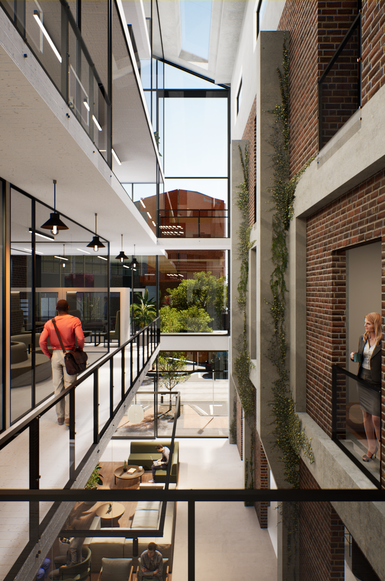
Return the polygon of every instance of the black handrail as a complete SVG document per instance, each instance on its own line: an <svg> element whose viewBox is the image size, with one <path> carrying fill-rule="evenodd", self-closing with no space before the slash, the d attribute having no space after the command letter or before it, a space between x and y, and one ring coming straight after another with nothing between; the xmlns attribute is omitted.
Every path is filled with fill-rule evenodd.
<svg viewBox="0 0 385 581"><path fill-rule="evenodd" d="M381 446L379 451L380 453L379 457L380 463L379 478L377 478L356 458L354 454L351 453L349 449L342 444L343 440L340 439L337 424L338 421L337 408L339 392L337 381L339 375L352 379L356 382L366 387L368 384L359 377L338 365L333 365L332 368L332 439L336 444L365 475L369 480L379 488L381 488L381 479L383 462Z"/></svg>
<svg viewBox="0 0 385 581"><path fill-rule="evenodd" d="M28 414L19 422L7 429L0 437L0 450L1 450L31 425L33 421L44 415L66 396L70 396L70 422L75 419L71 411L71 400L76 388L93 375L95 377L101 367L110 361L121 352L124 352L127 345L131 345L135 342L138 344L139 337L151 328L151 335L152 339L151 343L147 341L143 348L143 352L147 347L147 354L143 363L142 370L145 365L159 344L160 340L160 316L146 327L142 329L129 338L125 343L110 353L101 358L98 362L85 372L68 387L59 394L48 401L38 406ZM126 397L131 390L134 384L132 380L133 375L131 375L130 387L123 392ZM149 353L150 344L156 347ZM117 412L122 402L114 409ZM133 352L131 347L130 353L131 361ZM114 375L110 367L110 377ZM138 366L138 372L136 377L140 375ZM138 363L140 359L138 350ZM122 375L122 383L124 380L124 375ZM111 421L111 413L109 421Z"/></svg>
<svg viewBox="0 0 385 581"><path fill-rule="evenodd" d="M323 140L323 102L322 98L323 96L322 92L325 79L330 72L348 42L355 31L358 30L358 49L357 58L358 68L357 91L357 109L361 108L361 101L362 51L361 40L362 18L361 9L359 11L345 36L322 74L318 79L318 124L319 128L318 135L318 140L319 150L320 152L324 145Z"/></svg>

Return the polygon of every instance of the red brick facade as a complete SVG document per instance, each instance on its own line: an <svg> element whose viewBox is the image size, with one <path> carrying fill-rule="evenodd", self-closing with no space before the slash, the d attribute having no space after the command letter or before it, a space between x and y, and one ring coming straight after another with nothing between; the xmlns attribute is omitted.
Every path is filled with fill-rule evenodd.
<svg viewBox="0 0 385 581"><path fill-rule="evenodd" d="M238 450L241 460L243 460L243 419L242 406L238 395L236 392L236 420L237 446Z"/></svg>
<svg viewBox="0 0 385 581"><path fill-rule="evenodd" d="M317 83L318 71L317 60L318 56L317 49L317 2L310 0L299 1L295 0L288 0L285 6L279 27L280 30L285 30L289 32L290 72L290 124L291 146L291 170L294 175L316 152L318 148L318 102Z"/></svg>
<svg viewBox="0 0 385 581"><path fill-rule="evenodd" d="M362 45L362 65L363 69L362 80L362 106L385 84L385 12L383 0L366 0L363 4L363 29L364 31Z"/></svg>
<svg viewBox="0 0 385 581"><path fill-rule="evenodd" d="M279 26L279 30L287 30L289 34L290 64L290 120L291 142L291 173L295 173L313 156L318 153L318 80L350 27L358 12L359 3L355 0L337 1L287 0ZM324 110L323 121L323 145L344 124L358 107L357 85L358 71L357 60L358 44L358 34L352 38L327 79L323 95ZM380 0L363 0L362 5L362 106L372 97L385 82L385 9L384 2Z"/></svg>
<svg viewBox="0 0 385 581"><path fill-rule="evenodd" d="M385 170L378 173L308 219L307 224L307 402L306 410L330 437L332 428L331 416L332 412L332 365L338 363L345 367L346 355L346 333L345 326L346 304L346 275L345 252L349 247L372 241L385 240ZM382 316L385 316L385 282L383 269L382 282ZM382 261L385 262L385 247L383 243ZM381 441L385 441L385 430L383 429ZM383 426L385 421L383 414Z"/></svg>
<svg viewBox="0 0 385 581"><path fill-rule="evenodd" d="M269 489L269 469L267 459L260 439L258 433L256 433L255 442L255 471L254 480L256 489ZM267 528L268 524L267 511L269 504L268 502L255 502L255 507L259 522L261 528Z"/></svg>
<svg viewBox="0 0 385 581"><path fill-rule="evenodd" d="M330 503L326 502L301 502L299 510L299 580L304 581L315 581L344 580L344 525ZM304 463L301 461L300 472L300 486L304 489L319 489L318 485Z"/></svg>

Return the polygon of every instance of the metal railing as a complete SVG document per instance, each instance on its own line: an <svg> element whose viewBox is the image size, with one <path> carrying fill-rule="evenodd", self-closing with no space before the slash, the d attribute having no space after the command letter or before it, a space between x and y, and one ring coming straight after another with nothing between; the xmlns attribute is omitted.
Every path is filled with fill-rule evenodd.
<svg viewBox="0 0 385 581"><path fill-rule="evenodd" d="M361 105L362 48L361 37L361 11L359 11L349 30L325 69L318 81L318 102L319 110L318 114L319 128L319 152L333 136L346 122Z"/></svg>
<svg viewBox="0 0 385 581"><path fill-rule="evenodd" d="M362 460L362 455L367 452L366 436L364 428L361 409L358 399L357 384L368 387L368 384L358 377L347 370L335 364L332 368L332 439L338 446L354 463L377 487L381 488L381 478L383 467L383 459L381 453L381 444L378 453L379 461L367 463Z"/></svg>
<svg viewBox="0 0 385 581"><path fill-rule="evenodd" d="M159 218L159 237L165 237L170 238L174 237L193 238L207 237L214 238L223 238L227 236L228 226L228 209L167 209L159 210L158 214Z"/></svg>
<svg viewBox="0 0 385 581"><path fill-rule="evenodd" d="M0 502L27 502L31 504L38 502L72 503L77 502L132 502L145 501L149 502L160 501L181 503L186 502L188 506L187 515L187 581L196 581L196 539L202 528L201 522L202 516L197 523L195 515L196 503L229 503L240 502L250 506L257 502L299 503L306 506L306 503L334 502L351 503L385 502L384 490L354 488L348 489L294 489L286 488L282 489L201 489L197 490L187 489L177 489L163 490L159 489L143 490L122 489L106 490L56 490L44 491L0 490ZM221 515L226 513L223 509L217 512L217 526L228 527L228 519L224 521L222 526ZM112 530L104 529L104 536L116 537L123 534L118 530ZM229 564L233 565L233 555L229 555ZM230 572L228 577L222 579L232 578ZM88 531L77 531L85 534ZM92 535L96 531L89 531ZM41 562L43 556L39 555Z"/></svg>
<svg viewBox="0 0 385 581"><path fill-rule="evenodd" d="M102 437L115 429L114 419L118 413L123 414L130 396L140 384L146 367L159 348L160 336L160 319L158 318L115 350L101 359L58 396L53 397L33 410L22 420L7 430L0 438L0 451L19 459L12 463L18 474L17 478L21 488L31 493L38 490L42 487L46 489L55 488L70 489L80 475L83 479L89 475L82 472L88 462L92 462ZM28 524L28 532L18 536L16 531L15 543L26 544L5 579L13 579L53 519L59 507L57 503L50 507L45 504L43 513L39 502L30 502L29 507L29 515L25 514ZM54 406L65 397L69 397L69 431L55 430L55 440L47 437L47 433L52 434L50 424L57 421ZM82 402L76 406L78 393ZM103 382L99 377L102 370L104 371ZM50 454L56 457L50 463ZM52 470L52 464L57 468Z"/></svg>
<svg viewBox="0 0 385 581"><path fill-rule="evenodd" d="M69 396L69 433L70 463L69 478L63 487L68 488L76 479L93 448L100 440L111 424L115 416L134 387L141 373L159 346L160 338L160 318L157 318L145 328L139 331L121 346L101 359L89 370L84 372L73 384L58 395L41 405L31 412L22 420L6 431L0 438L0 450L2 450L29 429L29 489L34 490L39 489L40 471L40 460L39 456L40 440L40 425L43 418L62 399ZM75 462L76 440L79 430L75 432L76 418L76 391L82 385L92 377L92 444L83 455L82 461L76 467ZM101 368L109 364L108 411L104 418L100 417L99 407L101 402L99 382L99 375ZM114 360L120 356L120 392L116 394L114 379L118 369L114 365ZM126 371L127 365L126 356L128 350L129 375Z"/></svg>

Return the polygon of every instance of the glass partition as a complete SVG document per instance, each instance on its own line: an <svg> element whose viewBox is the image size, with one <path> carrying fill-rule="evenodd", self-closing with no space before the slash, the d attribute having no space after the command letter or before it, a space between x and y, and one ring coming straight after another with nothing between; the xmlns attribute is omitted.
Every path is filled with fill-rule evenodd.
<svg viewBox="0 0 385 581"><path fill-rule="evenodd" d="M11 299L10 327L11 363L10 376L11 393L10 400L12 421L26 413L34 404L33 378L32 371L34 366L38 377L49 378L51 373L49 360L37 349L39 334L34 335L33 322L33 308L32 279L33 273L32 236L29 231L32 219L32 203L30 199L12 189L11 194Z"/></svg>
<svg viewBox="0 0 385 581"><path fill-rule="evenodd" d="M379 485L381 479L382 467L381 447L375 437L374 427L370 431L370 423L367 427L370 435L366 434L362 409L359 400L359 390L361 385L364 390L372 390L375 394L374 387L339 366L335 365L333 371L333 438L349 457L375 484ZM371 462L366 462L363 458L369 449L374 450L376 447L376 452ZM381 402L380 393L377 392L379 402ZM367 439L372 437L374 441Z"/></svg>
<svg viewBox="0 0 385 581"><path fill-rule="evenodd" d="M108 243L104 240L106 248L96 254L87 247L93 234L68 218L60 216L69 229L58 232L56 236L42 227L49 217L51 209L13 187L11 193L11 327L10 331L11 353L10 386L11 421L15 420L53 393L50 359L43 353L39 345L40 335L46 322L56 315L56 304L58 299L68 299L71 314L80 318L86 339L85 349L89 354L89 364L107 352L112 339L108 329L116 330L116 321L119 310L119 296L111 296L110 306L108 302L109 265L108 260Z"/></svg>

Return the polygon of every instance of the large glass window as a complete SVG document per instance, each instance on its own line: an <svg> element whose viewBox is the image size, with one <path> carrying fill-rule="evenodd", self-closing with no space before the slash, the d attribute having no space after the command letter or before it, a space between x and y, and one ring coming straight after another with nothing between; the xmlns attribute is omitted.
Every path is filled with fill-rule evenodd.
<svg viewBox="0 0 385 581"><path fill-rule="evenodd" d="M178 418L176 437L228 437L229 422L228 417L228 356L227 352L161 352L158 358L158 380L155 366L149 371L132 404L122 419L116 432L116 437L133 439L138 438L171 437L175 411L176 394L180 393L180 414Z"/></svg>
<svg viewBox="0 0 385 581"><path fill-rule="evenodd" d="M168 250L167 257L159 257L159 271L161 331L165 333L193 332L210 333L222 333L227 331L228 327L227 295L228 291L227 276L227 255L225 251L207 250L183 251Z"/></svg>

